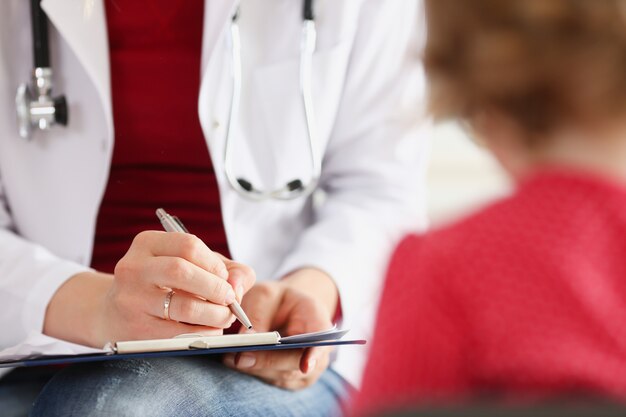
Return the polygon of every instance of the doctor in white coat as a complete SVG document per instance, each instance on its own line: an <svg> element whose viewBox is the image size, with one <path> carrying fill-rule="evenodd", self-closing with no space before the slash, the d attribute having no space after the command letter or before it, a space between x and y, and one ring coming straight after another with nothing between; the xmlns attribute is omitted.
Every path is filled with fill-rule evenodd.
<svg viewBox="0 0 626 417"><path fill-rule="evenodd" d="M121 274L144 276L146 285L163 284L149 274L136 253L160 245L162 239L181 250L172 256L182 257L191 244L213 279L221 266L241 271L244 293L254 281L246 265L255 270L258 283L246 294L243 305L261 330L271 327L274 317L266 311L279 311L287 297L293 305L309 305L323 317L310 317L309 324L281 323L293 331L309 331L332 321L332 312L340 304L343 325L357 338L370 335L388 255L402 234L423 226L424 178L428 123L422 118L425 89L419 58L425 28L421 27L421 3L413 0L318 0L315 4L318 39L312 66L313 100L323 170L315 194L290 201L249 201L233 191L224 174L224 148L232 94L229 24L238 6L241 10L243 84L240 113L233 134L238 140L233 165L238 174L269 189L297 177L310 177L306 123L298 83L302 3L294 0L206 0L198 113L218 181L224 225L233 262L225 261L188 239L153 232L136 239L119 269ZM4 0L0 4L0 296L2 300L0 349L18 344L31 332L45 332L52 336L94 346L119 337L173 336L182 328L125 324L121 317L142 317L140 302L120 307L121 299L141 299L142 294L123 284L128 281L89 269L99 205L105 189L115 136L112 114L107 33L103 0L42 0L42 7L50 21L51 58L56 91L68 95L70 125L36 133L28 141L19 137L15 114L15 93L19 84L28 80L33 64L28 1ZM329 367L347 381L357 386L366 352L362 347L341 347L331 364L329 351L314 352L303 367L300 356L257 354L251 366L238 366L230 356L224 359L225 364L274 385L295 390L312 386ZM180 320L220 329L224 323L189 320ZM211 293L204 296L220 306L224 294ZM113 313L124 308L126 315Z"/></svg>

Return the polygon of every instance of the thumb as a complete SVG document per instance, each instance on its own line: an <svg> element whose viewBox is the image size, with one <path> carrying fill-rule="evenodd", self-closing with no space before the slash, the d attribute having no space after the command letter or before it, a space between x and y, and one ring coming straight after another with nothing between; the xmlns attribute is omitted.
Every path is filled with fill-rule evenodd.
<svg viewBox="0 0 626 417"><path fill-rule="evenodd" d="M254 331L259 332L265 332L275 330L275 316L280 307L281 297L280 288L272 283L268 282L264 282L256 285L247 295L242 302L242 307L248 316L253 325Z"/></svg>
<svg viewBox="0 0 626 417"><path fill-rule="evenodd" d="M286 323L286 334L290 335L316 332L326 330L332 327L332 323L323 307L309 299L305 299L298 302L291 311Z"/></svg>

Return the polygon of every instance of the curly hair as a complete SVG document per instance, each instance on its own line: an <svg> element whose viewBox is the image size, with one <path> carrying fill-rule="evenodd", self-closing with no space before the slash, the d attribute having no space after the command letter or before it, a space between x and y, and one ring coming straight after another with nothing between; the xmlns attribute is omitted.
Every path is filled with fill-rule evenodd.
<svg viewBox="0 0 626 417"><path fill-rule="evenodd" d="M430 108L436 117L470 119L475 112L495 109L513 119L531 138L541 137L566 124L602 121L609 117L620 117L626 109L626 0L427 0L428 37L424 60L430 83Z"/></svg>

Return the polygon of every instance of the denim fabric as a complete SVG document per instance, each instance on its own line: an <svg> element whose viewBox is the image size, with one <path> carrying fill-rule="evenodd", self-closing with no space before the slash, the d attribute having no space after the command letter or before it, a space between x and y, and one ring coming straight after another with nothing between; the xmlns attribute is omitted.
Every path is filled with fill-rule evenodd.
<svg viewBox="0 0 626 417"><path fill-rule="evenodd" d="M58 367L36 367L34 368L19 368L15 369L0 379L0 416L5 417L26 417L30 410L38 395L44 386L53 376L58 371Z"/></svg>
<svg viewBox="0 0 626 417"><path fill-rule="evenodd" d="M332 370L327 370L318 382L307 389L296 391L284 390L267 384L257 379L230 369L215 360L204 357L189 357L185 358L163 358L148 360L125 360L76 365L60 371L45 387L38 398L31 413L31 417L46 416L242 416L280 417L285 416L341 416L340 403L348 393L348 384Z"/></svg>

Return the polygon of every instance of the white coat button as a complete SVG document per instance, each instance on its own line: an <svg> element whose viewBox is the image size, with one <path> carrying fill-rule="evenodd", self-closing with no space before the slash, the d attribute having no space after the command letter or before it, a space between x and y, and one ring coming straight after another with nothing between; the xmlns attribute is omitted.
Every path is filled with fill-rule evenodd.
<svg viewBox="0 0 626 417"><path fill-rule="evenodd" d="M212 128L215 130L219 129L221 125L220 121L216 119L213 120Z"/></svg>

